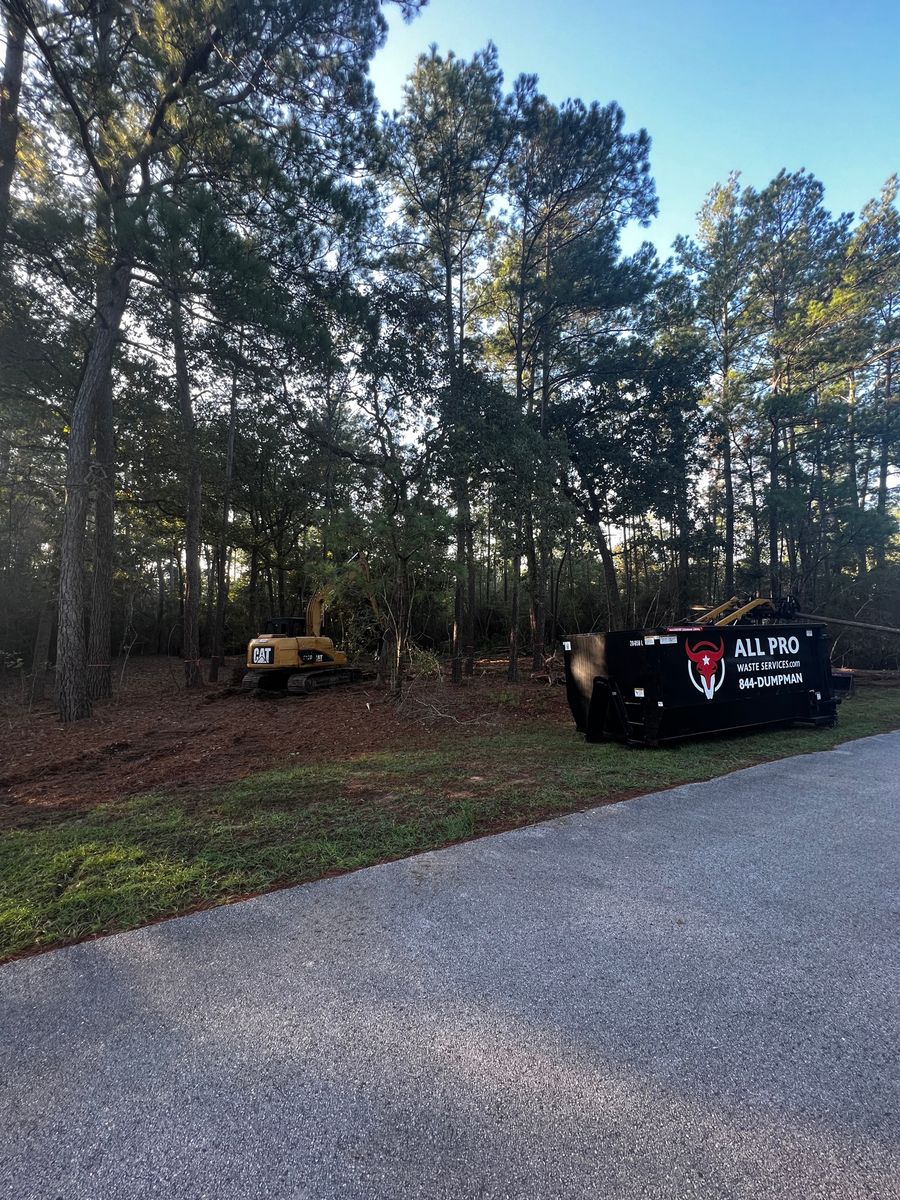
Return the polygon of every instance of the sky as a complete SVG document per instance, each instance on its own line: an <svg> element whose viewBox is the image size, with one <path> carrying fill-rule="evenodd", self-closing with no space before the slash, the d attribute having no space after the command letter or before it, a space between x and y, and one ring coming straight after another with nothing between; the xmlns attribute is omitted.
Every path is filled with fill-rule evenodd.
<svg viewBox="0 0 900 1200"><path fill-rule="evenodd" d="M432 44L466 58L493 39L509 86L519 73L537 73L541 90L551 100L617 101L625 112L627 129L645 128L652 138L651 165L659 196L660 215L647 231L635 226L622 239L627 252L649 238L665 258L677 234L694 232L697 214L709 189L737 169L744 183L763 188L782 168L810 170L826 187L826 204L833 212L858 211L900 167L900 74L895 53L900 40L900 0L626 0L626 4L601 0L434 0L407 26L394 6L387 7L390 30L387 43L371 66L380 107L391 110L401 105L403 83L419 55Z"/></svg>

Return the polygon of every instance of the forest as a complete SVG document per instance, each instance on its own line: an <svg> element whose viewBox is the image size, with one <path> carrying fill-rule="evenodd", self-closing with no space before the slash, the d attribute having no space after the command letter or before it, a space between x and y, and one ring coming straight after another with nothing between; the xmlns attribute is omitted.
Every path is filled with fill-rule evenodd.
<svg viewBox="0 0 900 1200"><path fill-rule="evenodd" d="M127 655L172 655L186 688L202 688L273 614L299 613L316 588L329 590L329 634L353 655L376 655L387 688L445 664L451 683L463 682L485 650L508 657L508 679L540 669L566 631L652 626L732 595L795 596L804 611L896 625L900 606L897 461L900 444L900 219L897 176L870 181L872 198L858 214L830 212L823 183L804 169L785 169L762 187L745 183L739 169L698 198L698 222L669 248L622 251L622 232L657 215L650 137L609 97L549 101L534 74L507 82L493 44L467 59L433 48L420 55L395 113L382 112L367 71L388 30L379 0L0 0L4 41L0 114L0 674L19 679L55 663L55 699L64 722L85 718L117 685L116 660ZM856 666L897 666L898 641L861 636L844 642ZM401 0L403 17L414 21L419 0Z"/></svg>

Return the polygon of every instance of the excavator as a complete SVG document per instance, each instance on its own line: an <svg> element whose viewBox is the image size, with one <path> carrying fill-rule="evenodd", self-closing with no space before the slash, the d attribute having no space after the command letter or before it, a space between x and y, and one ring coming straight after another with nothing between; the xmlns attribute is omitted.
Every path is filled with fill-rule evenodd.
<svg viewBox="0 0 900 1200"><path fill-rule="evenodd" d="M247 649L246 670L241 689L248 692L268 691L307 694L319 689L359 682L363 671L349 664L346 654L336 649L332 640L321 635L327 595L326 589L320 589L307 604L305 617L274 617L268 620L265 630L250 641Z"/></svg>

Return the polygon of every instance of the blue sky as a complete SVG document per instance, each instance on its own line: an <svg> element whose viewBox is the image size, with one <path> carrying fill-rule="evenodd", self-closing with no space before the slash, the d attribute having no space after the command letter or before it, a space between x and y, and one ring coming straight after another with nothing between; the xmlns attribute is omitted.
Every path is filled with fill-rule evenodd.
<svg viewBox="0 0 900 1200"><path fill-rule="evenodd" d="M388 42L373 64L372 74L381 106L390 109L399 106L403 83L418 55L433 42L466 58L491 39L497 44L508 84L521 72L538 74L542 91L554 102L575 95L588 102L615 100L625 109L627 128L646 127L652 139L651 161L660 199L660 216L648 232L633 230L624 239L629 249L648 236L665 256L676 234L693 232L696 214L709 188L739 169L744 183L762 187L782 168L811 170L826 186L826 202L833 211L858 211L891 173L900 172L900 91L896 52L900 39L900 0L634 0L624 5L603 0L432 0L420 16L406 26L392 6L387 9L391 27Z"/></svg>

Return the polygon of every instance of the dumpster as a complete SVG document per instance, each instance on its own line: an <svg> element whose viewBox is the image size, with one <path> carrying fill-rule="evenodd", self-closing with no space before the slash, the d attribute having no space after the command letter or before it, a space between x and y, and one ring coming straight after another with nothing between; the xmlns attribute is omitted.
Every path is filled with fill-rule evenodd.
<svg viewBox="0 0 900 1200"><path fill-rule="evenodd" d="M577 727L591 743L609 739L650 746L710 733L794 722L830 725L836 720L836 703L830 664L830 640L824 624L684 626L565 636L563 640L567 696Z"/></svg>

